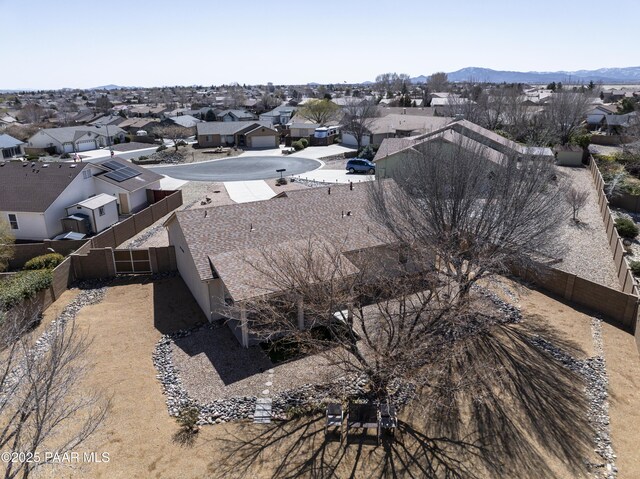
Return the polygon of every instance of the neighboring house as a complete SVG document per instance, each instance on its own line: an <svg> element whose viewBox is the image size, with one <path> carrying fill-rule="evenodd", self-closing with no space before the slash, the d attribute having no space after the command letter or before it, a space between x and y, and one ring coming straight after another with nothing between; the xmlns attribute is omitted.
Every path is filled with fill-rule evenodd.
<svg viewBox="0 0 640 479"><path fill-rule="evenodd" d="M53 150L57 154L87 151L125 141L125 131L117 126L95 126L85 125L83 126L76 126L56 128L49 128L43 129L29 138L25 147L33 151Z"/></svg>
<svg viewBox="0 0 640 479"><path fill-rule="evenodd" d="M130 116L144 117L161 118L166 111L168 111L167 107L163 105L156 106L142 105L137 105L129 108L128 111Z"/></svg>
<svg viewBox="0 0 640 479"><path fill-rule="evenodd" d="M393 178L398 176L407 161L415 161L419 156L420 146L434 141L441 143L456 144L466 148L482 151L482 155L488 160L499 164L505 156L514 157L554 158L553 152L550 148L542 147L536 147L521 145L498 134L466 120L454 121L443 127L426 134L404 139L400 138L389 139L383 141L373 161L376 163L376 178Z"/></svg>
<svg viewBox="0 0 640 479"><path fill-rule="evenodd" d="M159 119L142 117L143 118L135 117L133 118L129 118L123 121L119 126L119 127L131 134L137 134L138 131L143 130L148 132L154 128L152 127L159 125L160 121Z"/></svg>
<svg viewBox="0 0 640 479"><path fill-rule="evenodd" d="M16 118L15 118L10 115L3 115L5 116L0 116L0 128L3 128L17 123L17 122Z"/></svg>
<svg viewBox="0 0 640 479"><path fill-rule="evenodd" d="M268 112L260 114L259 118L261 122L265 122L271 126L280 125L286 125L290 121L296 110L296 108L294 107L284 105L276 108Z"/></svg>
<svg viewBox="0 0 640 479"><path fill-rule="evenodd" d="M297 140L303 138L308 138L314 135L316 129L321 127L321 125L317 123L313 123L298 119L297 121L294 116L294 120L286 125L289 131L290 136L292 140Z"/></svg>
<svg viewBox="0 0 640 479"><path fill-rule="evenodd" d="M120 214L129 214L134 213L147 206L149 202L147 190L161 190L160 181L163 176L140 166L131 163L119 157L115 157L92 165L98 169L93 171L96 193L105 193L117 199Z"/></svg>
<svg viewBox="0 0 640 479"><path fill-rule="evenodd" d="M112 126L119 126L126 119L119 115L104 115L87 123L94 126L102 126L107 125Z"/></svg>
<svg viewBox="0 0 640 479"><path fill-rule="evenodd" d="M446 117L422 116L403 114L389 114L385 116L376 118L371 121L368 134L364 135L361 142L361 146L365 146L369 144L378 145L382 144L383 140L387 138L407 137L430 132L443 127L452 121L452 118ZM357 146L357 141L354 135L346 132L342 130L342 144L348 146Z"/></svg>
<svg viewBox="0 0 640 479"><path fill-rule="evenodd" d="M35 162L0 162L0 217L8 221L15 239L37 241L54 237L66 231L78 231L78 227L65 228L83 219L68 219L69 212L80 204L83 215L94 208L97 212L96 222L88 221L87 232L94 233L101 231L107 223L113 224L113 208L119 209L121 214L128 214L143 208L148 204L148 190L159 189L162 176L116 157L99 163ZM104 215L100 215L100 207L104 208ZM107 201L106 195L112 200Z"/></svg>
<svg viewBox="0 0 640 479"><path fill-rule="evenodd" d="M6 162L0 164L0 217L6 220L10 223L12 233L17 240L40 240L51 238L63 232L61 220L67 215L65 208L86 199L95 193L95 185L91 173L92 168L90 164L67 163L48 163Z"/></svg>
<svg viewBox="0 0 640 479"><path fill-rule="evenodd" d="M181 126L185 128L192 128L202 121L190 115L183 114L183 115L171 117L168 117L163 121L172 123Z"/></svg>
<svg viewBox="0 0 640 479"><path fill-rule="evenodd" d="M602 104L593 107L587 114L587 124L589 129L593 131L600 129L606 125L605 117L617 113L617 105L606 105Z"/></svg>
<svg viewBox="0 0 640 479"><path fill-rule="evenodd" d="M616 114L606 115L604 118L604 124L608 135L621 135L625 134L628 128L633 125L636 117L635 111L630 113L620 115Z"/></svg>
<svg viewBox="0 0 640 479"><path fill-rule="evenodd" d="M217 121L230 122L238 122L255 120L257 118L253 114L245 110L224 110L216 113L216 117Z"/></svg>
<svg viewBox="0 0 640 479"><path fill-rule="evenodd" d="M329 189L321 188L287 191L270 200L192 210L175 211L164 224L167 229L170 244L175 247L178 270L208 320L229 318L227 323L234 332L239 342L246 347L260 340L259 336L252 333L245 304L254 297L281 293L267 274L258 273L265 259L260 253L265 249L277 248L289 252L294 261L312 237L321 244L334 241L339 247L345 264L354 275L358 272L363 251L368 258L376 254L376 261L386 272L401 267L401 256L389 234L370 214L367 188L360 185L332 185ZM298 304L298 324L304 324L304 304ZM394 181L385 180L382 186L386 188L396 188Z"/></svg>
<svg viewBox="0 0 640 479"><path fill-rule="evenodd" d="M263 123L256 121L250 122L201 122L196 125L198 144L202 147L234 146L250 148L276 148L279 143L279 133Z"/></svg>
<svg viewBox="0 0 640 479"><path fill-rule="evenodd" d="M0 159L6 159L23 155L24 153L22 145L25 143L6 134L0 134Z"/></svg>

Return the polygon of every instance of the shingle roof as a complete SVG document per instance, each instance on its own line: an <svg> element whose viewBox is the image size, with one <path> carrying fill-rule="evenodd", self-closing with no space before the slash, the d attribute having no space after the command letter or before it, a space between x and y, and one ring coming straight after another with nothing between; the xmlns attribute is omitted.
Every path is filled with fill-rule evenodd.
<svg viewBox="0 0 640 479"><path fill-rule="evenodd" d="M12 148L25 143L8 135L6 134L0 134L0 148Z"/></svg>
<svg viewBox="0 0 640 479"><path fill-rule="evenodd" d="M214 277L212 266L224 281L230 293L235 300L261 294L259 286L247 287L247 280L255 270L246 259L262 248L288 244L295 249L297 242L307 240L312 236L341 241L342 253L386 244L388 237L385 230L369 216L368 187L364 185L355 185L352 191L348 185L331 186L331 195L326 187L285 192L286 196L263 201L176 212L167 222L177 221L183 233L201 280L207 280ZM383 180L384 188L397 188L392 180Z"/></svg>
<svg viewBox="0 0 640 479"><path fill-rule="evenodd" d="M108 168L102 167L105 171L94 176L94 178L101 180L119 187L128 191L135 191L141 188L145 188L151 184L163 178L163 176L143 167L134 164L116 156L93 164L99 167L104 163L108 161L114 161L122 165L133 169L140 172L141 174L137 176L121 182L118 182L105 176L104 175L110 171Z"/></svg>
<svg viewBox="0 0 640 479"><path fill-rule="evenodd" d="M194 127L195 126L202 121L190 115L182 115L180 116L170 117L169 120L178 125L188 128Z"/></svg>
<svg viewBox="0 0 640 479"><path fill-rule="evenodd" d="M74 179L88 164L81 163L9 162L0 162L0 185L0 211L17 212L45 212L53 202L69 185Z"/></svg>
<svg viewBox="0 0 640 479"><path fill-rule="evenodd" d="M89 125L82 126L78 126L42 129L41 132L46 134L55 139L61 143L66 143L73 142L90 132L94 135L106 136L107 132L107 127L100 127ZM124 130L116 126L108 126L109 135L112 136L120 133L125 134Z"/></svg>
<svg viewBox="0 0 640 479"><path fill-rule="evenodd" d="M254 128L260 126L271 127L269 122L254 121L240 122L223 122L219 121L217 122L204 122L196 124L197 131L197 135L233 135L249 127L253 127Z"/></svg>

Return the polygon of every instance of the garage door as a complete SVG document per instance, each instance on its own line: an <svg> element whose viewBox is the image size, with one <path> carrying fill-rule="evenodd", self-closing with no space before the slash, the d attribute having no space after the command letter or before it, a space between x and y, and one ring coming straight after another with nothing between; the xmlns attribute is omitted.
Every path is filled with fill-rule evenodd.
<svg viewBox="0 0 640 479"><path fill-rule="evenodd" d="M96 149L96 145L94 140L90 140L92 141L81 141L77 143L78 151L85 151L89 150Z"/></svg>
<svg viewBox="0 0 640 479"><path fill-rule="evenodd" d="M251 146L254 148L275 148L276 145L275 140L276 136L255 136L251 138Z"/></svg>
<svg viewBox="0 0 640 479"><path fill-rule="evenodd" d="M64 152L69 153L70 153L74 152L73 145L74 144L64 144Z"/></svg>
<svg viewBox="0 0 640 479"><path fill-rule="evenodd" d="M354 147L357 146L357 140L354 135L353 135L349 133L345 133L343 132L341 136L343 145L352 146ZM369 135L363 135L362 140L362 145L360 146L365 146L369 144Z"/></svg>

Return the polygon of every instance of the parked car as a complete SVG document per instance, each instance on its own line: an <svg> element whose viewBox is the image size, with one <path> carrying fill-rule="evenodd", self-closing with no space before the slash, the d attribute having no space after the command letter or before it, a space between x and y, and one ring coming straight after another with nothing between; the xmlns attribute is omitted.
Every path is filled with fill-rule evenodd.
<svg viewBox="0 0 640 479"><path fill-rule="evenodd" d="M356 158L348 161L346 167L349 173L355 173L357 172L362 173L375 174L375 164L371 161L364 159Z"/></svg>

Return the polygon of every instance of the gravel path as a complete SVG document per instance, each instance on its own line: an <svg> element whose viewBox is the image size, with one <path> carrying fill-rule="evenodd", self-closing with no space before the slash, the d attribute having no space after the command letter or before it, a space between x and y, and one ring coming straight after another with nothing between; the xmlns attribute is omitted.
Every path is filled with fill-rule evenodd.
<svg viewBox="0 0 640 479"><path fill-rule="evenodd" d="M204 403L219 399L243 396L257 396L267 389L271 395L311 383L325 382L329 377L328 360L318 355L274 365L259 345L245 349L240 345L227 325L213 325L201 329L188 336L176 340L172 345L173 363L184 387L196 401ZM273 383L266 387L267 382ZM274 370L271 375L268 370Z"/></svg>
<svg viewBox="0 0 640 479"><path fill-rule="evenodd" d="M578 168L560 167L560 172L568 178L576 189L589 191L589 197L587 203L579 213L580 224L576 225L569 218L561 228L558 240L567 247L562 262L556 265L558 269L575 274L592 281L619 291L620 287L613 261L613 256L609 246L603 222L597 205L597 196L589 170L585 168Z"/></svg>

